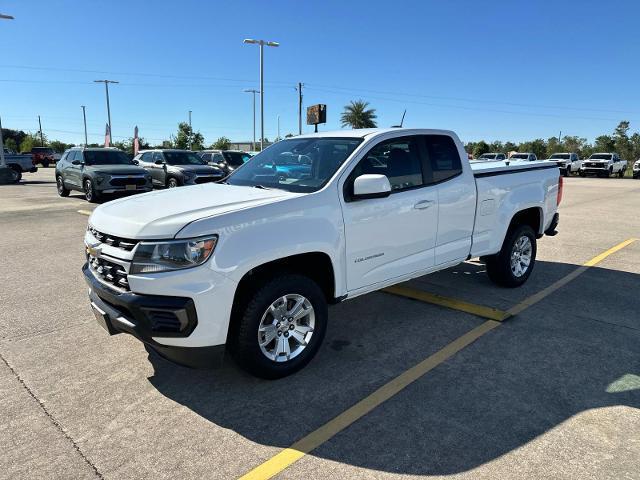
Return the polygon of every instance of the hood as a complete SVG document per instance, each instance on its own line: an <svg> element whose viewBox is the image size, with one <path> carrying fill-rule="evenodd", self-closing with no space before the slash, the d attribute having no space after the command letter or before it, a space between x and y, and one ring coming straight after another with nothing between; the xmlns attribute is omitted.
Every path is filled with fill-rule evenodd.
<svg viewBox="0 0 640 480"><path fill-rule="evenodd" d="M99 231L124 238L135 239L163 239L172 238L185 226L193 221L207 217L216 216L248 208L275 202L300 195L280 190L265 190L257 188L208 183L206 184L156 191L124 198L103 204L96 208L89 219L89 223Z"/></svg>
<svg viewBox="0 0 640 480"><path fill-rule="evenodd" d="M84 167L92 172L104 174L109 175L143 175L147 174L146 170L141 167L134 165L97 165L93 166L89 165Z"/></svg>
<svg viewBox="0 0 640 480"><path fill-rule="evenodd" d="M202 165L168 165L168 170L183 172L189 172L191 173L208 175L217 174L222 175L222 171L218 168L215 168L204 164Z"/></svg>

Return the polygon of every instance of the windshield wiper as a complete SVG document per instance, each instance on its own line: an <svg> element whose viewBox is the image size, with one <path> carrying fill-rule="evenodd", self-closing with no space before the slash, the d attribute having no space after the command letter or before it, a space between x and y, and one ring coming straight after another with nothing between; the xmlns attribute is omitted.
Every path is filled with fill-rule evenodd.
<svg viewBox="0 0 640 480"><path fill-rule="evenodd" d="M266 190L270 190L271 189L260 184L259 184L252 186L255 188Z"/></svg>

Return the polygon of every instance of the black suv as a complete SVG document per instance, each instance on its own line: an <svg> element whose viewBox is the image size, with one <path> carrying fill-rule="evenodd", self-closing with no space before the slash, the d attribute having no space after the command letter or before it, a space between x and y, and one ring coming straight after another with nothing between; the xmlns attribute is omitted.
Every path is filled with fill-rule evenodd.
<svg viewBox="0 0 640 480"><path fill-rule="evenodd" d="M90 148L77 147L66 150L56 165L56 171L57 191L60 196L68 196L71 190L83 191L88 202L97 202L103 194L122 192L146 192L152 190L151 175L144 169L138 166L122 151L114 148Z"/></svg>
<svg viewBox="0 0 640 480"><path fill-rule="evenodd" d="M152 175L153 186L172 188L184 185L192 185L218 181L225 176L223 171L219 168L207 165L196 153L188 150L166 149L142 150L134 159Z"/></svg>

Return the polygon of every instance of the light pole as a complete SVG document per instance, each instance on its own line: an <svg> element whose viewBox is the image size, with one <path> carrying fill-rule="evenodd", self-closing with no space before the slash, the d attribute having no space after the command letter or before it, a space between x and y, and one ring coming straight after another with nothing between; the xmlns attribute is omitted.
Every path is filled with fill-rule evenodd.
<svg viewBox="0 0 640 480"><path fill-rule="evenodd" d="M6 167L4 152L4 146L2 133L2 129L1 118L0 120L0 167Z"/></svg>
<svg viewBox="0 0 640 480"><path fill-rule="evenodd" d="M258 90L252 89L245 89L244 92L247 93L252 93L253 101L253 133L252 150L255 151L256 145L256 139L255 141L256 133L256 123L255 106L256 108L255 101L255 94L260 92Z"/></svg>
<svg viewBox="0 0 640 480"><path fill-rule="evenodd" d="M280 141L280 115L277 115L277 140Z"/></svg>
<svg viewBox="0 0 640 480"><path fill-rule="evenodd" d="M83 105L81 106L83 113L84 129L85 143L85 147L88 145L87 134L86 115L85 106Z"/></svg>
<svg viewBox="0 0 640 480"><path fill-rule="evenodd" d="M191 117L192 112L190 109L188 112L189 127L190 129L189 146L189 150L192 150L192 141L193 135Z"/></svg>
<svg viewBox="0 0 640 480"><path fill-rule="evenodd" d="M108 118L109 134L110 138L113 138L113 134L112 129L110 113L109 95L109 91L108 86L110 83L117 84L120 82L118 81L108 80L104 79L106 80L94 80L95 83L105 83L106 98Z"/></svg>
<svg viewBox="0 0 640 480"><path fill-rule="evenodd" d="M244 43L249 44L258 44L260 48L260 122L261 134L260 141L261 151L263 150L264 134L264 65L264 61L263 48L265 45L271 47L279 47L279 42L250 39L244 39Z"/></svg>

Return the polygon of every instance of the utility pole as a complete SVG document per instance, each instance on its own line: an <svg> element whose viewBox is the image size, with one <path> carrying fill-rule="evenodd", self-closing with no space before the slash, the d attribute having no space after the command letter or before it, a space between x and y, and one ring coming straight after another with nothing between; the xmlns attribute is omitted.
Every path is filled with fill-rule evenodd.
<svg viewBox="0 0 640 480"><path fill-rule="evenodd" d="M39 126L39 130L41 142L41 147L44 147L43 134L42 130L41 121L40 115L38 115Z"/></svg>
<svg viewBox="0 0 640 480"><path fill-rule="evenodd" d="M561 143L562 133L560 130L558 138L558 143Z"/></svg>
<svg viewBox="0 0 640 480"><path fill-rule="evenodd" d="M253 101L253 133L252 150L255 151L256 147L256 108L255 97L256 93L259 93L259 91L254 89L245 89L244 92L247 93L252 93Z"/></svg>
<svg viewBox="0 0 640 480"><path fill-rule="evenodd" d="M119 83L119 81L109 80L104 79L106 80L94 80L95 83L105 83L106 98L108 118L109 132L111 139L113 139L113 134L111 121L110 110L109 95L109 91L108 86L110 83L117 84Z"/></svg>
<svg viewBox="0 0 640 480"><path fill-rule="evenodd" d="M300 82L298 84L298 95L299 93L298 105L299 135L303 134L302 133L302 112L303 96L302 89L304 84Z"/></svg>
<svg viewBox="0 0 640 480"><path fill-rule="evenodd" d="M261 151L263 150L264 136L264 55L263 50L265 45L271 47L278 47L279 43L277 42L260 40L250 39L245 39L243 43L250 44L258 44L260 48L260 107L261 129L261 137L260 139Z"/></svg>
<svg viewBox="0 0 640 480"><path fill-rule="evenodd" d="M83 113L84 129L85 143L85 147L88 145L87 132L86 116L85 107L84 105L81 106Z"/></svg>
<svg viewBox="0 0 640 480"><path fill-rule="evenodd" d="M192 150L192 143L193 135L191 117L192 112L193 111L189 110L188 115L190 132L189 143L189 150Z"/></svg>
<svg viewBox="0 0 640 480"><path fill-rule="evenodd" d="M2 129L1 118L0 120L0 166L2 167L6 167L6 165L4 153L4 145L3 140Z"/></svg>
<svg viewBox="0 0 640 480"><path fill-rule="evenodd" d="M277 115L277 140L279 141L281 140L280 135L280 115Z"/></svg>

